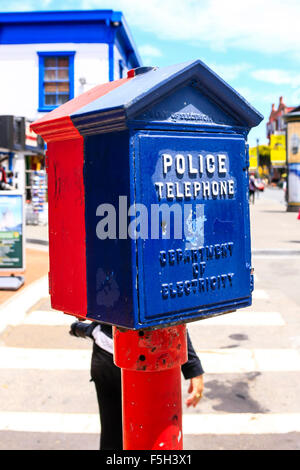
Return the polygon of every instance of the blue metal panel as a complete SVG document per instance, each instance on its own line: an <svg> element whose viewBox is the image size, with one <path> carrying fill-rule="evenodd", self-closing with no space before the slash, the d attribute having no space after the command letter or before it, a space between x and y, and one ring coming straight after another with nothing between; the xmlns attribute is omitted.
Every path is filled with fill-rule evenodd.
<svg viewBox="0 0 300 470"><path fill-rule="evenodd" d="M129 135L127 131L123 133L93 136L86 139L85 149L84 183L86 188L85 199L86 233L87 287L87 317L100 321L134 328L133 306L134 298L137 294L132 285L131 266L135 256L135 249L132 250L132 241L126 237L127 227L124 236L119 237L120 224L119 215L119 196L124 196L128 198L128 207L133 201L129 199L135 194L130 188L131 181L128 156L129 152ZM97 235L97 224L104 218L97 215L97 208L102 204L111 204L116 210L117 238L101 240ZM127 212L127 205L124 211ZM121 228L121 233L125 231Z"/></svg>
<svg viewBox="0 0 300 470"><path fill-rule="evenodd" d="M165 204L169 207L176 203L180 208L190 203L194 220L190 219L190 207L187 212L188 216L184 222L188 233L178 239L174 239L174 220L162 217L161 222L162 227L172 226L169 240L160 233L160 239L138 240L139 323L151 325L197 318L251 304L250 267L250 242L247 192L248 186L247 172L245 168L245 142L243 136L209 135L186 133L141 132L137 134L134 150L134 160L136 164L136 203L141 203L150 208L154 204ZM203 166L207 155L214 156L215 163L222 154L223 173L218 173L217 168L212 175L204 171L202 175L186 172L182 175L177 175L175 169L175 155L183 155L187 164L191 155L191 170L199 169L199 155L203 155ZM182 198L185 182L191 189L196 182L210 187L210 195L203 196L203 190L196 196ZM166 175L163 171L163 154L171 155L174 163ZM178 188L179 197L166 197L166 183L171 183L173 195ZM161 199L155 183L163 183L162 195ZM218 188L219 194L214 196L211 187ZM220 195L221 182L226 194ZM154 220L149 218L149 232ZM229 188L230 183L233 188L231 196ZM198 206L197 220L195 217L197 204Z"/></svg>
<svg viewBox="0 0 300 470"><path fill-rule="evenodd" d="M201 90L195 85L189 85L174 90L172 94L163 99L153 106L147 109L139 115L134 117L134 121L141 121L144 128L145 123L152 125L156 123L174 123L182 125L188 125L199 128L199 125L220 126L226 126L231 128L240 124L236 116L233 116L220 107Z"/></svg>

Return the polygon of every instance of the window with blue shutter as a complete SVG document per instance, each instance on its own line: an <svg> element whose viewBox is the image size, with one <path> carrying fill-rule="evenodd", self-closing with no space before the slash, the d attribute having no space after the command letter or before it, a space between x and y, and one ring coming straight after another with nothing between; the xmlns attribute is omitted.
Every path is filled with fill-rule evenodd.
<svg viewBox="0 0 300 470"><path fill-rule="evenodd" d="M39 111L43 112L52 110L62 104L68 101L74 97L74 58L75 52L39 52Z"/></svg>

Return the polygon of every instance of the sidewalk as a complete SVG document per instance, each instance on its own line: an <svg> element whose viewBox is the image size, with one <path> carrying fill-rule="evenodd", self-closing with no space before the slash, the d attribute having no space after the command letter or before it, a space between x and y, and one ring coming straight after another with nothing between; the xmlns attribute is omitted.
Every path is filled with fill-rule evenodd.
<svg viewBox="0 0 300 470"><path fill-rule="evenodd" d="M297 220L297 213L290 212L286 212L286 207L283 198L283 192L276 189L267 189L265 194L263 193L255 200L255 204L250 204L251 234L252 249L253 253L260 253L269 252L273 250L281 254L285 253L290 254L300 254L300 220Z"/></svg>
<svg viewBox="0 0 300 470"><path fill-rule="evenodd" d="M26 225L25 231L26 235L26 241L29 243L35 243L47 246L49 241L48 234L48 225Z"/></svg>
<svg viewBox="0 0 300 470"><path fill-rule="evenodd" d="M0 291L0 305L10 299L14 296L19 293L31 284L41 278L47 275L49 270L48 265L48 252L37 249L30 248L26 247L26 268L25 273L19 273L25 277L25 282L23 286L17 291ZM5 273L5 275L10 275L10 273ZM18 275L18 273L15 274Z"/></svg>

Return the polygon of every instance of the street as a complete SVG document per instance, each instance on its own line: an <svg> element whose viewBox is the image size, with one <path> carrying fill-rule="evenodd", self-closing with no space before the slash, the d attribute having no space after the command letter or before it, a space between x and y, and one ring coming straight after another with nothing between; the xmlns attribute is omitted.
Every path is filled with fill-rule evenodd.
<svg viewBox="0 0 300 470"><path fill-rule="evenodd" d="M285 213L283 191L269 188L255 200L255 204L250 206L255 287L252 306L237 312L189 324L188 329L205 371L205 394L197 408L186 408L185 401L187 397L188 382L182 379L184 450L211 450L300 449L300 236L300 221L295 213ZM96 395L89 371L92 341L72 337L68 334L73 318L50 309L46 271L39 279L34 278L21 292L3 300L0 311L0 449L69 450L98 449L100 428ZM36 243L30 245L32 251L44 257L48 248Z"/></svg>

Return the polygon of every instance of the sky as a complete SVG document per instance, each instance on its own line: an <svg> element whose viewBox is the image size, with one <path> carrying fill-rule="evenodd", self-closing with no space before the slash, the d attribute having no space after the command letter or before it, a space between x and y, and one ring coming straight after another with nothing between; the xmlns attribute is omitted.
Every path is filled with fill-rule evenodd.
<svg viewBox="0 0 300 470"><path fill-rule="evenodd" d="M0 0L0 11L74 10L107 9L122 11L128 24L144 65L153 65L161 67L196 59L200 59L236 90L262 114L265 118L259 126L251 130L248 138L250 146L255 146L258 138L260 144L267 144L266 126L273 102L277 108L280 95L287 106L300 106L300 0L290 0L220 0L8 0Z"/></svg>

